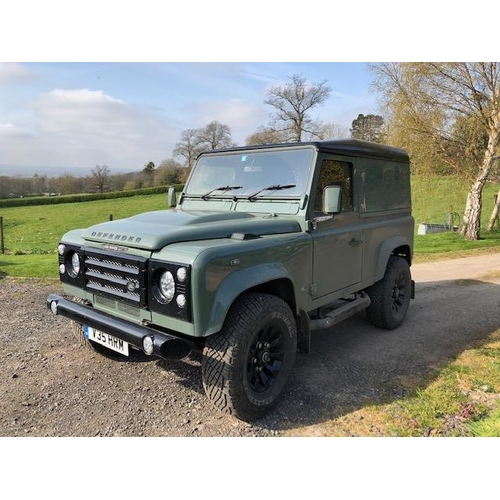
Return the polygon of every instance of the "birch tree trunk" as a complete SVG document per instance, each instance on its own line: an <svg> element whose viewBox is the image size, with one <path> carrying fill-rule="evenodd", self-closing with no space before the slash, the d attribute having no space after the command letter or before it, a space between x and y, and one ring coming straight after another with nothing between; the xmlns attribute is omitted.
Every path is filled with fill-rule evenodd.
<svg viewBox="0 0 500 500"><path fill-rule="evenodd" d="M495 223L499 222L500 200L500 189L497 195L494 207L487 229L488 233L494 229Z"/></svg>
<svg viewBox="0 0 500 500"><path fill-rule="evenodd" d="M460 229L460 233L468 240L472 241L480 239L481 220L482 208L482 192L485 182L484 180L478 179L469 190L467 197L466 205L462 222Z"/></svg>
<svg viewBox="0 0 500 500"><path fill-rule="evenodd" d="M481 167L475 180L470 189L468 194L461 227L460 232L466 240L474 241L480 239L482 204L482 192L487 179L495 160L495 155L500 139L500 110L492 119L488 135L488 144Z"/></svg>

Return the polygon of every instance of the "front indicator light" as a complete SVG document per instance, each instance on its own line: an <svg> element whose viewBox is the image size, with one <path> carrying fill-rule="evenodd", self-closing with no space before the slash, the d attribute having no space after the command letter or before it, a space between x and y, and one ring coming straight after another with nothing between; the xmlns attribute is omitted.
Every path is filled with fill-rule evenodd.
<svg viewBox="0 0 500 500"><path fill-rule="evenodd" d="M66 270L66 266L64 264L60 264L59 266L59 270L60 274L64 274Z"/></svg>

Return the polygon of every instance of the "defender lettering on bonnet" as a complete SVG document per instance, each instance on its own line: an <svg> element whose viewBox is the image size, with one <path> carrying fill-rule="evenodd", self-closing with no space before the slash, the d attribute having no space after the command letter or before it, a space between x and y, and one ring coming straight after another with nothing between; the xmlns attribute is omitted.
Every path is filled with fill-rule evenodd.
<svg viewBox="0 0 500 500"><path fill-rule="evenodd" d="M109 233L99 232L95 231L91 233L92 238L93 237L111 240L130 243L139 243L142 238L140 237L126 235Z"/></svg>
<svg viewBox="0 0 500 500"><path fill-rule="evenodd" d="M88 345L116 350L126 356L138 351L163 358L184 357L193 347L202 350L201 377L206 395L219 410L249 422L271 410L284 392L298 352L307 353L319 328L335 332L334 325L356 314L364 314L374 328L395 329L404 321L415 290L410 271L413 252L414 222L411 212L409 155L401 149L357 140L329 140L303 143L262 145L205 152L199 155L177 203L173 191L168 194L174 209L153 211L66 233L58 246L59 269L63 290L76 298L72 301L51 293L46 304L53 313L69 317L82 337L85 331L100 332L101 337L86 335ZM119 350L108 339L123 343Z"/></svg>

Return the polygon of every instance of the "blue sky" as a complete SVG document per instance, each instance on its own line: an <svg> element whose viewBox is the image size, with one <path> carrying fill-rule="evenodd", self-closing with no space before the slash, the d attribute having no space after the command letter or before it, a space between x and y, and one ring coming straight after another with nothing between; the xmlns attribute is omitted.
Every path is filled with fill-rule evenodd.
<svg viewBox="0 0 500 500"><path fill-rule="evenodd" d="M314 117L348 129L357 114L379 113L375 95L370 92L371 75L365 61L465 60L490 60L496 56L495 30L474 34L467 12L424 0L409 14L400 10L397 0L359 0L351 6L335 5L333 12L322 8L326 3L318 2L296 10L288 0L253 0L251 8L243 5L238 11L230 0L191 1L187 4L145 0L139 3L128 0L86 0L85 6L65 0L18 0L3 6L0 28L0 175L6 166L16 167L17 172L32 175L33 168L56 167L67 173L106 164L115 172L141 169L149 160L157 164L171 156L183 130L202 127L215 119L229 126L234 141L243 146L246 137L268 122L272 108L264 104L270 87L285 85L294 74L302 74L310 84L325 81L332 90L329 101L314 110ZM493 54L477 54L470 41L479 37ZM477 10L483 9L484 0L477 0Z"/></svg>
<svg viewBox="0 0 500 500"><path fill-rule="evenodd" d="M243 146L246 137L267 123L274 108L264 104L270 87L285 85L293 74L303 74L311 84L326 81L331 90L329 101L314 111L315 116L325 122L333 122L348 129L359 113L377 112L375 96L369 91L371 76L366 63L232 62L109 63L9 62L0 64L0 165L17 166L20 174L29 167L59 167L68 171L72 168L93 168L98 164L106 164L114 171L140 169L150 160L157 164L170 157L183 130L202 127L214 120L229 125L234 141Z"/></svg>

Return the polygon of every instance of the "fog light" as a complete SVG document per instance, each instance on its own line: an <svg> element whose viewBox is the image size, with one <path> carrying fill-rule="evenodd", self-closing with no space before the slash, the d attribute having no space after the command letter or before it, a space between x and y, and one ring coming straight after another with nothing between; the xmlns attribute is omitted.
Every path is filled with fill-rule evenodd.
<svg viewBox="0 0 500 500"><path fill-rule="evenodd" d="M57 313L57 303L56 301L52 301L50 304L50 308L52 313L56 315Z"/></svg>
<svg viewBox="0 0 500 500"><path fill-rule="evenodd" d="M153 345L154 347L153 337L149 336L145 336L142 341L143 347L145 354L150 355L153 353Z"/></svg>

